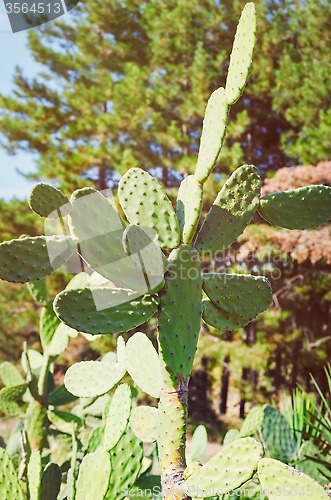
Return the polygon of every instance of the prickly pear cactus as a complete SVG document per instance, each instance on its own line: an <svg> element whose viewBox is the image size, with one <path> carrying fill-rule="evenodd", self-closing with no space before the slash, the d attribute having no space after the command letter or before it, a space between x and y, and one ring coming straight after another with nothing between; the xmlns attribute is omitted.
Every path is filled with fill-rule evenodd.
<svg viewBox="0 0 331 500"><path fill-rule="evenodd" d="M185 455L188 387L202 319L216 330L237 330L252 320L272 302L271 286L266 279L247 275L202 274L202 264L213 259L240 236L257 211L269 222L289 228L309 228L326 221L331 217L330 200L331 187L313 186L260 198L261 180L258 170L252 165L243 165L232 174L218 194L203 223L198 224L203 198L203 185L219 160L231 105L241 96L251 68L256 38L255 4L249 3L243 10L236 33L225 88L216 89L209 99L205 115L195 173L182 181L178 194L176 215L172 202L156 179L140 168L131 168L120 180L118 191L119 201L127 220L123 220L113 199L91 188L76 190L69 200L60 191L40 183L33 188L29 202L33 210L43 216L59 218L53 222L62 228L63 234L21 238L0 243L0 279L15 282L31 282L30 289L44 309L41 322L42 359L33 360L32 350L26 350L24 360L27 383L12 368L2 369L7 385L0 393L0 407L14 413L21 409L15 400L29 387L31 399L28 407L25 427L32 450L42 450L50 420L57 432L73 440L72 462L67 487L67 500L74 500L77 458L77 443L74 431L89 411L93 429L85 434L83 465L78 479L76 500L100 498L105 490L103 500L119 500L126 497L127 488L133 487L137 478L144 480L142 439L157 440L164 500L179 500L208 497L210 489L219 488L222 495L250 479L256 471L263 452L261 444L250 437L234 440L204 466L186 470ZM84 361L69 368L62 387L56 388L51 370L52 361L79 332L87 336L126 333L129 341L118 340L118 350L101 361ZM282 458L293 459L291 434L273 411L264 409L262 425L257 414L241 433L251 434L259 424L269 451L279 446ZM66 263L75 250L94 274L82 272L51 302L44 288L35 283ZM118 387L109 406L109 392L128 372L137 386L159 401L158 408L134 409L131 415L131 394L127 385ZM56 498L61 482L61 470L51 463L42 475L39 500ZM274 461L265 461L260 464L261 483L274 485L274 474L283 475L291 484L291 477L297 473ZM112 473L107 484L109 464L101 474L102 488L97 491L86 470L98 471L98 456L103 464L109 454ZM157 350L142 332L133 332L157 314ZM76 419L47 406L68 403L79 397L92 399L76 405ZM15 480L15 484L13 500L22 500ZM103 411L103 420L95 419Z"/></svg>

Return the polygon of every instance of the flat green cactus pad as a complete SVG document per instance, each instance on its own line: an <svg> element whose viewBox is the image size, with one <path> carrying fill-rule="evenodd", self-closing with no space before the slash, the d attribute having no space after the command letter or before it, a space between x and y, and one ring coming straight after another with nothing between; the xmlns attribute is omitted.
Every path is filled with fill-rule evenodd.
<svg viewBox="0 0 331 500"><path fill-rule="evenodd" d="M128 331L148 321L157 310L158 301L155 297L148 295L138 298L136 293L129 290L110 288L101 288L71 290L62 292L58 294L54 302L54 309L58 317L65 323L76 330L92 334L114 334Z"/></svg>
<svg viewBox="0 0 331 500"><path fill-rule="evenodd" d="M132 168L120 179L118 192L121 205L127 217L131 224L146 226L154 229L157 235L156 242L161 248L171 249L175 247L179 244L180 238L177 220L173 207L169 199L160 184L148 173L139 168Z"/></svg>
<svg viewBox="0 0 331 500"><path fill-rule="evenodd" d="M37 281L33 281L27 284L30 293L36 302L42 303L46 303L47 301L47 292L45 279L42 279Z"/></svg>
<svg viewBox="0 0 331 500"><path fill-rule="evenodd" d="M0 498L6 500L25 500L15 469L11 460L9 456L6 451L2 448L0 448Z"/></svg>
<svg viewBox="0 0 331 500"><path fill-rule="evenodd" d="M6 361L0 364L0 376L4 386L9 387L24 384L25 380L21 374L15 366L11 363L7 361Z"/></svg>
<svg viewBox="0 0 331 500"><path fill-rule="evenodd" d="M116 390L110 404L104 432L103 443L104 448L109 451L117 444L127 427L131 412L132 401L131 388L126 384L121 384Z"/></svg>
<svg viewBox="0 0 331 500"><path fill-rule="evenodd" d="M212 93L208 101L205 113L199 151L198 160L194 176L198 182L203 183L206 181L214 166L215 165L221 150L225 136L227 122L228 120L229 105L226 101L224 88L221 87Z"/></svg>
<svg viewBox="0 0 331 500"><path fill-rule="evenodd" d="M269 194L262 197L260 201L259 212L262 217L269 222L274 225L290 229L307 229L316 227L328 221L331 217L331 187L320 185L313 185L283 192Z"/></svg>
<svg viewBox="0 0 331 500"><path fill-rule="evenodd" d="M137 269L142 271L146 284L145 292L149 292L162 289L164 285L164 275L167 269L168 263L166 258L159 246L156 245L153 240L157 234L152 228L134 225L129 225L125 230L123 234L123 245L125 250L131 261Z"/></svg>
<svg viewBox="0 0 331 500"><path fill-rule="evenodd" d="M122 241L125 224L120 215L111 203L100 193L90 188L86 188L74 192L71 198L73 207L69 219L71 232L79 239L79 252L83 258L98 274L122 287L142 292L148 291L143 270L139 267L135 267L134 262L125 252Z"/></svg>
<svg viewBox="0 0 331 500"><path fill-rule="evenodd" d="M116 354L112 352L112 354L115 354L116 358L117 361L124 366L126 366L126 347L125 342L122 336L119 336L117 339L117 345ZM107 353L108 355L111 353Z"/></svg>
<svg viewBox="0 0 331 500"><path fill-rule="evenodd" d="M194 359L200 327L201 315L202 280L198 253L192 246L182 245L180 247L172 251L169 257L169 270L166 276L166 284L164 289L160 294L160 305L158 313L159 341L163 359L171 376L176 379L180 376L185 378L190 376Z"/></svg>
<svg viewBox="0 0 331 500"><path fill-rule="evenodd" d="M225 91L225 97L228 104L232 104L236 102L242 94L249 75L253 59L255 45L256 41L257 23L255 8L254 3L248 3L243 9L237 29L232 50L228 72Z"/></svg>
<svg viewBox="0 0 331 500"><path fill-rule="evenodd" d="M287 463L291 462L295 456L297 451L297 441L286 419L278 409L266 404L264 407L264 416L261 428L261 432L269 453L272 458L280 460Z"/></svg>
<svg viewBox="0 0 331 500"><path fill-rule="evenodd" d="M239 237L251 220L259 205L259 201L261 186L261 180L257 169L251 165L244 165L236 170L227 181L219 193L205 219L196 239L195 246L201 254L220 254Z"/></svg>
<svg viewBox="0 0 331 500"><path fill-rule="evenodd" d="M42 310L40 317L40 321L39 325L41 344L44 351L49 347L52 341L54 335L60 323L59 319L56 315L53 309L53 300L47 302L47 304Z"/></svg>
<svg viewBox="0 0 331 500"><path fill-rule="evenodd" d="M28 467L28 473L27 477L28 481L28 489L30 496L30 500L39 500L40 485L41 479L41 455L39 450L34 450L31 455L29 460Z"/></svg>
<svg viewBox="0 0 331 500"><path fill-rule="evenodd" d="M47 465L42 475L40 490L39 500L56 500L60 490L62 477L61 468L56 464L51 462L47 464Z"/></svg>
<svg viewBox="0 0 331 500"><path fill-rule="evenodd" d="M236 429L231 429L225 434L223 442L223 447L225 447L229 445L241 437L239 431Z"/></svg>
<svg viewBox="0 0 331 500"><path fill-rule="evenodd" d="M153 407L146 406L140 405L142 406L135 407L132 411L130 421L130 426L137 438L144 442L153 442L157 440L157 419L158 409Z"/></svg>
<svg viewBox="0 0 331 500"><path fill-rule="evenodd" d="M47 410L47 415L48 419L55 428L61 432L72 435L72 432L78 428L82 425L82 420L76 415L72 413L67 412L53 409L55 410Z"/></svg>
<svg viewBox="0 0 331 500"><path fill-rule="evenodd" d="M16 386L6 387L0 390L0 400L2 400L8 402L20 400L27 389L27 385L28 384L24 383Z"/></svg>
<svg viewBox="0 0 331 500"><path fill-rule="evenodd" d="M75 364L70 367L65 374L64 383L68 391L74 395L80 397L95 397L107 393L115 384L119 382L124 375L126 370L118 363L110 363L94 361L85 361Z"/></svg>
<svg viewBox="0 0 331 500"><path fill-rule="evenodd" d="M245 419L241 429L240 430L240 437L254 436L257 432L261 429L264 417L264 407L258 406L253 407Z"/></svg>
<svg viewBox="0 0 331 500"><path fill-rule="evenodd" d="M62 266L72 255L76 247L76 242L73 238L66 236L39 236L35 237L27 237L20 239L6 241L0 244L0 279L12 282L24 283L37 280L43 278Z"/></svg>
<svg viewBox="0 0 331 500"><path fill-rule="evenodd" d="M330 471L326 466L322 464L323 460L328 465L326 457L322 455L322 454L315 444L311 441L304 441L301 446L298 453L298 461L295 466L302 472L303 472L322 485L326 484L327 480L326 478L330 476ZM310 460L314 457L317 461Z"/></svg>
<svg viewBox="0 0 331 500"><path fill-rule="evenodd" d="M264 491L267 493L269 500L276 500L288 498L290 496L295 496L302 499L307 496L313 500L320 500L329 498L327 494L319 484L307 475L285 464L270 458L264 458L259 462L258 469L258 473L261 485Z"/></svg>
<svg viewBox="0 0 331 500"><path fill-rule="evenodd" d="M132 487L136 480L141 469L143 457L143 449L142 442L136 438L131 429L128 427L115 447L110 451L112 469L113 473L111 475L108 490L103 500L122 500L127 496L125 492Z"/></svg>
<svg viewBox="0 0 331 500"><path fill-rule="evenodd" d="M193 175L190 175L181 182L178 192L177 201L177 217L179 225L179 228L183 243L190 243L194 235L198 222L202 206L203 192L203 188Z"/></svg>
<svg viewBox="0 0 331 500"><path fill-rule="evenodd" d="M26 415L25 423L25 427L27 434L30 446L32 451L37 450L41 451L45 446L47 438L47 432L48 422L47 418L46 409L41 403L33 399L29 404Z"/></svg>
<svg viewBox="0 0 331 500"><path fill-rule="evenodd" d="M0 398L0 407L4 412L13 417L22 418L24 418L24 413L20 406L15 402L13 401L7 402L9 401L1 400Z"/></svg>
<svg viewBox="0 0 331 500"><path fill-rule="evenodd" d="M95 452L85 455L79 469L79 473L76 485L76 500L103 500L108 487L108 484L111 471L111 465L109 453L102 447L99 447Z"/></svg>
<svg viewBox="0 0 331 500"><path fill-rule="evenodd" d="M33 187L30 193L28 201L31 210L43 217L48 217L53 218L64 217L70 213L71 209L71 204L66 196L59 190L50 185L39 183Z"/></svg>
<svg viewBox="0 0 331 500"><path fill-rule="evenodd" d="M205 322L219 329L224 329L233 330L242 327L248 323L253 319L261 312L269 307L272 302L272 290L269 281L263 277L257 277L249 275L243 275L220 273L206 273L203 278L203 286L206 293L212 301L204 300L203 318Z"/></svg>
<svg viewBox="0 0 331 500"><path fill-rule="evenodd" d="M183 484L183 491L195 498L203 498L210 497L213 487L214 495L220 494L221 495L238 488L252 477L257 468L258 463L263 455L263 446L252 438L244 438L235 441L223 449L202 467L197 467Z"/></svg>
<svg viewBox="0 0 331 500"><path fill-rule="evenodd" d="M141 389L152 397L159 398L162 385L162 381L159 358L157 353L152 343L144 333L137 332L129 339L126 345L125 354L126 359L125 364L127 370L133 380Z"/></svg>

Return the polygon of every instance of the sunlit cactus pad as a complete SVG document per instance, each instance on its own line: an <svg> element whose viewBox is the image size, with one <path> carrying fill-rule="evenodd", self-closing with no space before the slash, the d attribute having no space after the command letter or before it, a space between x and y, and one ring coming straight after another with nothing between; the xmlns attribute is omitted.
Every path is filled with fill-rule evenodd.
<svg viewBox="0 0 331 500"><path fill-rule="evenodd" d="M14 282L23 283L37 280L47 276L60 267L71 257L76 247L76 241L72 238L68 236L39 236L37 237L28 237L4 242L0 244L0 279Z"/></svg>
<svg viewBox="0 0 331 500"><path fill-rule="evenodd" d="M180 238L177 219L172 204L160 184L148 173L139 168L131 168L120 180L118 193L121 205L127 217L131 224L147 226L155 230L157 234L156 242L160 247L170 249L176 247L179 243Z"/></svg>
<svg viewBox="0 0 331 500"><path fill-rule="evenodd" d="M64 291L57 295L54 305L54 309L58 317L69 326L79 331L94 334L113 334L127 331L146 322L156 311L158 302L155 297L148 295L139 298L136 293L129 290L99 287L91 290L87 288L83 289Z"/></svg>
<svg viewBox="0 0 331 500"><path fill-rule="evenodd" d="M253 165L244 165L236 170L226 182L214 202L204 221L196 239L195 246L200 253L209 256L218 252L222 252L237 239L251 220L259 205L259 200L261 188L261 179L258 171Z"/></svg>
<svg viewBox="0 0 331 500"><path fill-rule="evenodd" d="M274 225L290 229L307 229L316 227L328 221L331 217L331 188L323 185L313 185L283 192L269 194L261 198L259 208L259 212L264 219Z"/></svg>
<svg viewBox="0 0 331 500"><path fill-rule="evenodd" d="M31 209L40 216L53 218L64 217L70 213L71 209L71 204L66 196L59 190L50 185L42 183L38 183L31 190L28 201Z"/></svg>

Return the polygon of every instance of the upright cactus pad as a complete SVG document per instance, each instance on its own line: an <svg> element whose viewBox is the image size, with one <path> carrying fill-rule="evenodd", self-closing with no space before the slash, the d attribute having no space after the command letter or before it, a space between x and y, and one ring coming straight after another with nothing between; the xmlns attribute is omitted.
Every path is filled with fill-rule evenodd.
<svg viewBox="0 0 331 500"><path fill-rule="evenodd" d="M236 170L227 181L219 193L205 219L196 239L195 246L200 253L210 255L218 252L222 252L237 239L251 220L259 205L259 201L261 186L261 180L257 169L251 165L244 165Z"/></svg>
<svg viewBox="0 0 331 500"><path fill-rule="evenodd" d="M280 460L287 463L291 462L295 457L297 450L297 441L285 418L279 410L269 405L264 405L264 416L261 431L264 441L272 458Z"/></svg>
<svg viewBox="0 0 331 500"><path fill-rule="evenodd" d="M62 477L61 468L56 464L51 462L47 464L47 465L42 475L41 483L40 488L39 500L57 500L58 495L60 491Z"/></svg>
<svg viewBox="0 0 331 500"><path fill-rule="evenodd" d="M39 327L41 344L44 351L49 347L52 341L54 335L60 323L59 319L56 315L53 309L53 301L48 301L45 307L43 307L40 317Z"/></svg>
<svg viewBox="0 0 331 500"><path fill-rule="evenodd" d="M164 277L167 267L167 260L161 249L155 244L153 240L156 234L154 230L148 227L144 227L135 225L129 225L125 230L123 234L123 245L125 250L131 261L138 270L143 273L143 278L145 281L145 286L144 291L149 292L155 289L162 289L164 282Z"/></svg>
<svg viewBox="0 0 331 500"><path fill-rule="evenodd" d="M172 251L169 257L169 270L166 275L166 284L164 289L160 294L160 305L158 313L159 341L163 359L169 372L175 381L180 375L187 379L191 372L196 349L198 336L200 328L201 314L202 280L198 253L192 246L182 245L180 247Z"/></svg>
<svg viewBox="0 0 331 500"><path fill-rule="evenodd" d="M257 468L258 463L263 455L263 446L252 438L244 438L235 441L223 449L203 466L195 469L187 480L183 484L183 491L195 498L203 498L210 497L212 489L214 489L214 495L221 495L238 488L252 477Z"/></svg>
<svg viewBox="0 0 331 500"><path fill-rule="evenodd" d="M99 447L95 452L85 455L79 469L79 473L76 485L76 500L103 500L108 487L109 479L111 472L111 465L109 453L102 447Z"/></svg>
<svg viewBox="0 0 331 500"><path fill-rule="evenodd" d="M123 366L118 363L110 363L94 361L85 361L72 365L67 371L64 380L65 385L68 391L78 397L95 397L107 393L115 384L119 382L124 375L126 370Z"/></svg>
<svg viewBox="0 0 331 500"><path fill-rule="evenodd" d="M73 238L66 236L38 236L36 237L27 237L4 242L0 244L0 279L12 282L24 283L37 280L43 278L59 268L71 257L76 247L76 242Z"/></svg>
<svg viewBox="0 0 331 500"><path fill-rule="evenodd" d="M179 228L183 243L188 244L190 243L194 235L198 222L202 207L203 189L201 185L192 174L181 182L178 192L177 201L177 217L179 225Z"/></svg>
<svg viewBox="0 0 331 500"><path fill-rule="evenodd" d="M5 387L0 390L0 400L4 401L9 402L20 400L27 389L27 385L26 383L15 386L7 387Z"/></svg>
<svg viewBox="0 0 331 500"><path fill-rule="evenodd" d="M244 437L253 436L261 429L264 417L264 407L259 406L255 406L250 411L245 419L241 429L240 430L240 437Z"/></svg>
<svg viewBox="0 0 331 500"><path fill-rule="evenodd" d="M137 438L144 442L153 442L157 440L157 416L158 412L157 408L142 405L137 407L132 410L130 421L130 426Z"/></svg>
<svg viewBox="0 0 331 500"><path fill-rule="evenodd" d="M110 452L111 458L112 473L110 479L109 486L106 494L103 500L122 500L127 496L126 491L132 487L136 480L141 470L143 455L143 449L142 442L136 438L131 429L128 427L117 444Z"/></svg>
<svg viewBox="0 0 331 500"><path fill-rule="evenodd" d="M158 355L152 343L144 333L137 332L129 339L126 345L125 355L126 357L126 368L133 380L141 389L152 397L159 398L162 384L162 380L160 368L160 363Z"/></svg>
<svg viewBox="0 0 331 500"><path fill-rule="evenodd" d="M23 494L15 469L11 460L9 456L5 450L0 447L0 498L4 500L25 500Z"/></svg>
<svg viewBox="0 0 331 500"><path fill-rule="evenodd" d="M238 430L236 429L231 429L225 434L223 442L223 447L226 447L241 437L243 437L245 436L241 436Z"/></svg>
<svg viewBox="0 0 331 500"><path fill-rule="evenodd" d="M272 291L270 283L266 278L247 275L243 275L220 273L206 273L203 278L203 287L211 302L207 300L204 303L203 319L209 324L219 329L227 329L231 330L242 327L248 323L253 319L261 312L269 307L272 302Z"/></svg>
<svg viewBox="0 0 331 500"><path fill-rule="evenodd" d="M29 404L26 415L25 424L25 428L28 438L30 446L32 451L37 450L41 451L44 449L47 439L47 435L48 421L46 412L46 408L38 401L32 400Z"/></svg>
<svg viewBox="0 0 331 500"><path fill-rule="evenodd" d="M6 387L10 387L23 384L25 383L25 380L21 374L15 366L11 363L7 361L6 361L0 364L0 376L3 383Z"/></svg>
<svg viewBox="0 0 331 500"><path fill-rule="evenodd" d="M93 334L112 334L124 332L136 327L144 323L150 319L156 311L158 303L155 297L148 295L138 298L136 293L129 290L110 288L101 288L87 289L83 289L64 291L58 294L54 302L54 309L57 315L62 321L75 330L82 331Z"/></svg>
<svg viewBox="0 0 331 500"><path fill-rule="evenodd" d="M327 499L328 495L318 483L305 474L285 464L270 458L264 458L259 462L258 471L259 479L262 487L268 496L269 500L276 500L288 498L290 496L296 496L299 498L304 498L307 496L313 500Z"/></svg>
<svg viewBox="0 0 331 500"><path fill-rule="evenodd" d="M274 225L290 229L307 229L316 227L328 221L331 217L331 188L323 185L313 185L283 192L269 194L261 198L260 202L259 211L260 215L266 220Z"/></svg>
<svg viewBox="0 0 331 500"><path fill-rule="evenodd" d="M71 209L71 204L66 196L59 190L50 185L39 183L32 188L28 201L32 211L43 217L48 217L53 218L64 217L70 213Z"/></svg>
<svg viewBox="0 0 331 500"><path fill-rule="evenodd" d="M34 450L31 455L29 460L28 467L28 473L27 477L28 481L28 489L30 497L29 496L30 500L39 500L40 489L41 475L41 455L39 450Z"/></svg>
<svg viewBox="0 0 331 500"><path fill-rule="evenodd" d="M104 431L103 444L104 448L109 451L117 444L127 427L131 412L132 401L131 388L126 384L121 384L116 390L112 398L107 417L106 424Z"/></svg>
<svg viewBox="0 0 331 500"><path fill-rule="evenodd" d="M161 248L172 249L178 245L180 238L177 220L173 207L169 199L160 184L148 173L139 168L131 168L120 180L118 193L121 205L127 217L131 224L146 226L154 229L157 234L156 242Z"/></svg>
<svg viewBox="0 0 331 500"><path fill-rule="evenodd" d="M226 100L224 88L221 87L212 93L208 101L204 119L199 151L198 160L194 176L199 183L204 183L207 179L213 168L217 160L221 150L225 136L227 122L228 118L229 106Z"/></svg>
<svg viewBox="0 0 331 500"><path fill-rule="evenodd" d="M248 78L252 64L256 40L257 26L257 22L254 3L248 3L243 9L237 29L232 50L226 83L225 94L226 101L229 105L235 103L242 94Z"/></svg>
<svg viewBox="0 0 331 500"><path fill-rule="evenodd" d="M40 280L28 283L27 285L30 293L36 302L42 303L46 303L47 301L47 292L45 278Z"/></svg>
<svg viewBox="0 0 331 500"><path fill-rule="evenodd" d="M114 353L111 354L115 354L117 362L122 365L125 367L126 367L126 347L125 342L122 336L119 336L117 339L117 345L116 354Z"/></svg>

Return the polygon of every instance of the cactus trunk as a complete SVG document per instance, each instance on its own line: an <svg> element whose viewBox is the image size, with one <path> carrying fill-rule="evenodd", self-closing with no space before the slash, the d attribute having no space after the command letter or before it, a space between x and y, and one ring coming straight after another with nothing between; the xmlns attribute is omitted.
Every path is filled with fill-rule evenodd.
<svg viewBox="0 0 331 500"><path fill-rule="evenodd" d="M186 494L181 491L181 485L184 481L183 474L186 467L185 454L186 435L187 413L188 381L183 381L175 387L168 387L162 390L159 403L158 442L163 500L188 500L189 498Z"/></svg>

